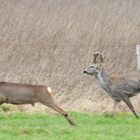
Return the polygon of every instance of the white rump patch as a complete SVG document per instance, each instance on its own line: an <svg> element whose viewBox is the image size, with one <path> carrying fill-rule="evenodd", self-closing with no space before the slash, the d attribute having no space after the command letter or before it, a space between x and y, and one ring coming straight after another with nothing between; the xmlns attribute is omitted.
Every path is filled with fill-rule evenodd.
<svg viewBox="0 0 140 140"><path fill-rule="evenodd" d="M51 88L49 87L47 87L48 92L52 92Z"/></svg>

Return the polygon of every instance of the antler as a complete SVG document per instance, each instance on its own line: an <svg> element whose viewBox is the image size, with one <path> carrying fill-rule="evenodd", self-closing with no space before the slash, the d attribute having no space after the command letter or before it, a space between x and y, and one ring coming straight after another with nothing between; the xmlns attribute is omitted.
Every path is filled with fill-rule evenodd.
<svg viewBox="0 0 140 140"><path fill-rule="evenodd" d="M93 53L93 58L94 56L93 61L92 63L96 63L94 64L98 63L99 63L99 64L104 62L105 55L104 57L100 52L97 52Z"/></svg>

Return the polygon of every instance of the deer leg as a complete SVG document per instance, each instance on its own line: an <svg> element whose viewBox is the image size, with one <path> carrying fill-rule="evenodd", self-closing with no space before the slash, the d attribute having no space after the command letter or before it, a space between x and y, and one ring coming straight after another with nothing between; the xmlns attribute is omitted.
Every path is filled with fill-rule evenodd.
<svg viewBox="0 0 140 140"><path fill-rule="evenodd" d="M54 103L49 104L47 103L43 103L44 105L49 107L56 111L65 117L68 122L72 125L76 125L75 124L73 121L65 111L64 111Z"/></svg>
<svg viewBox="0 0 140 140"><path fill-rule="evenodd" d="M8 98L7 98L2 94L0 92L0 105L4 104L2 103L7 103L8 102Z"/></svg>
<svg viewBox="0 0 140 140"><path fill-rule="evenodd" d="M126 98L121 99L126 103L130 110L132 111L136 118L140 118L139 117L136 113L134 108L129 98L128 97Z"/></svg>
<svg viewBox="0 0 140 140"><path fill-rule="evenodd" d="M58 112L61 111L63 116L64 116L71 125L76 125L66 112L59 107L55 104L55 108L56 108Z"/></svg>
<svg viewBox="0 0 140 140"><path fill-rule="evenodd" d="M114 104L113 108L112 117L114 117L116 112L116 109L118 105L120 102L120 100L114 100Z"/></svg>

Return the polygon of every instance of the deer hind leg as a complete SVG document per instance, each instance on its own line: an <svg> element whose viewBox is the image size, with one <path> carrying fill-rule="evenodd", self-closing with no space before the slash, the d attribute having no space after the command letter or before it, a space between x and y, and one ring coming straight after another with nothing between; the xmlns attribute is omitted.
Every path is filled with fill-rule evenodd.
<svg viewBox="0 0 140 140"><path fill-rule="evenodd" d="M73 121L66 112L59 107L53 102L54 103L48 103L47 102L43 103L44 105L49 107L56 111L65 117L68 122L72 125L76 125L75 124Z"/></svg>
<svg viewBox="0 0 140 140"><path fill-rule="evenodd" d="M72 119L71 119L67 113L55 104L56 111L58 112L64 116L68 122L72 125L76 125ZM60 112L61 110L61 113Z"/></svg>
<svg viewBox="0 0 140 140"><path fill-rule="evenodd" d="M4 103L7 103L8 101L8 97L7 99L5 95L4 97L4 95L0 93L0 105Z"/></svg>
<svg viewBox="0 0 140 140"><path fill-rule="evenodd" d="M129 98L128 97L124 97L126 98L123 98L123 100L127 105L131 111L132 111L136 118L140 118L139 117L136 113L134 108Z"/></svg>
<svg viewBox="0 0 140 140"><path fill-rule="evenodd" d="M112 117L114 117L116 112L116 110L120 102L120 100L114 100L114 104L113 108Z"/></svg>

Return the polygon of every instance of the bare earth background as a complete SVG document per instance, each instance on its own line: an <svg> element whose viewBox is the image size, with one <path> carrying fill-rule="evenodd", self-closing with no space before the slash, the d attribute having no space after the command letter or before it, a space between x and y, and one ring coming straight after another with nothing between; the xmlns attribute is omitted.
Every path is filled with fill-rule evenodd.
<svg viewBox="0 0 140 140"><path fill-rule="evenodd" d="M111 111L113 103L109 96L101 89L95 81L95 78L83 74L83 69L87 67L92 61L92 53L96 51L101 51L106 55L105 68L108 73L115 74L127 73L132 71L136 71L136 60L135 45L140 43L140 0L68 0L0 0L0 81L6 81L39 84L44 84L50 86L54 92L54 96L59 104L65 109L83 111L98 112ZM38 103L34 108L29 105L19 107L24 110L29 111L46 111L49 109ZM138 96L133 98L133 103L137 111L140 111L140 97ZM119 108L120 111L128 111L127 107L122 103Z"/></svg>

